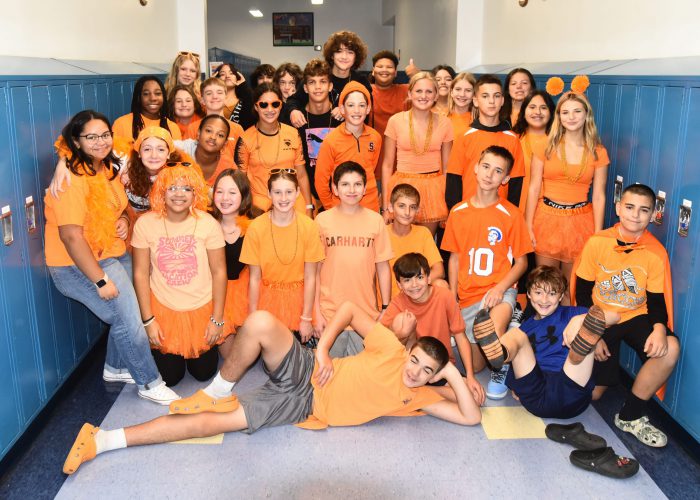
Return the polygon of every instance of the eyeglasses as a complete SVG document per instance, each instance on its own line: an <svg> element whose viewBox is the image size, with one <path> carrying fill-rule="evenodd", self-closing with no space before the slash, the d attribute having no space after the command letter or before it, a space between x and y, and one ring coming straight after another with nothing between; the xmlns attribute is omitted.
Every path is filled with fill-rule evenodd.
<svg viewBox="0 0 700 500"><path fill-rule="evenodd" d="M101 140L106 143L113 137L113 133L109 131L100 135L96 134L79 135L80 138L84 138L89 144L94 144Z"/></svg>
<svg viewBox="0 0 700 500"><path fill-rule="evenodd" d="M180 51L179 53L178 51L178 56L192 56L198 58L201 56L198 53L186 51Z"/></svg>
<svg viewBox="0 0 700 500"><path fill-rule="evenodd" d="M258 102L257 104L261 109L265 109L269 106L268 105L272 106L272 108L276 109L280 107L282 103L280 102L282 101L267 102L261 101L263 102Z"/></svg>
<svg viewBox="0 0 700 500"><path fill-rule="evenodd" d="M180 192L187 193L191 193L194 191L192 187L188 186L186 186L172 185L167 188L168 193L174 194Z"/></svg>
<svg viewBox="0 0 700 500"><path fill-rule="evenodd" d="M273 175L281 173L287 173L296 175L297 171L295 168L274 168L270 170L270 174Z"/></svg>
<svg viewBox="0 0 700 500"><path fill-rule="evenodd" d="M172 167L179 166L188 167L192 166L192 163L188 162L167 162L166 165L168 167Z"/></svg>

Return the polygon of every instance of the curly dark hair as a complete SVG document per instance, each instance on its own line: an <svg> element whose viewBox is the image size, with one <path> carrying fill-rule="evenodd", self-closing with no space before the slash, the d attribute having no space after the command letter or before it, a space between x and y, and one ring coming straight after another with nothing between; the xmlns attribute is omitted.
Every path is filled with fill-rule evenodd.
<svg viewBox="0 0 700 500"><path fill-rule="evenodd" d="M356 33L349 31L340 31L331 35L325 43L323 49L323 54L324 58L331 68L333 67L333 55L344 45L347 49L352 50L355 54L355 60L352 69L355 70L363 64L367 55L367 46Z"/></svg>
<svg viewBox="0 0 700 500"><path fill-rule="evenodd" d="M106 116L93 110L83 110L72 117L62 130L61 136L73 155L67 159L67 167L74 175L83 175L83 173L92 176L97 175L93 165L92 158L76 145L87 123L92 120L98 120L104 122L110 132L112 132L111 124ZM120 167L120 162L113 150L102 160L106 167L110 168L113 163ZM110 180L115 178L120 168L115 168ZM83 169L77 168L82 165Z"/></svg>

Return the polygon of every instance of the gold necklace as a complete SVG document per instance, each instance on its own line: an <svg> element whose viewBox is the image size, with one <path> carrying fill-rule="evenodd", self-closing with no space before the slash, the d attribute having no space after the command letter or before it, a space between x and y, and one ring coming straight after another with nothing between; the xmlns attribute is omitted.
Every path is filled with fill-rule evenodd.
<svg viewBox="0 0 700 500"><path fill-rule="evenodd" d="M272 221L272 214L271 212L269 217L270 225L270 230L273 247L277 260L283 265L289 265L295 260L298 248L299 230L298 221L295 213L294 217L296 234L294 253L291 259L287 262L285 262L281 259L276 246L273 227L274 225Z"/></svg>
<svg viewBox="0 0 700 500"><path fill-rule="evenodd" d="M562 159L564 176L572 183L576 183L580 178L585 170L587 165L588 155L588 149L585 145L579 169L575 177L569 176L568 169L569 165L567 162L565 148L565 140L561 140L559 150L561 161Z"/></svg>
<svg viewBox="0 0 700 500"><path fill-rule="evenodd" d="M258 154L259 162L267 169L268 173L271 169L276 167L279 157L280 151L281 129L281 125L278 124L277 137L277 145L275 154L275 158L271 166L264 159L261 152L260 135L267 135L262 133L256 124L257 135L256 136L256 143Z"/></svg>
<svg viewBox="0 0 700 500"><path fill-rule="evenodd" d="M432 112L430 112L428 125L425 137L425 139L422 151L418 151L414 132L413 115L412 110L409 110L409 132L411 147L414 154L419 156L425 154L429 149L432 137L433 127L433 119Z"/></svg>

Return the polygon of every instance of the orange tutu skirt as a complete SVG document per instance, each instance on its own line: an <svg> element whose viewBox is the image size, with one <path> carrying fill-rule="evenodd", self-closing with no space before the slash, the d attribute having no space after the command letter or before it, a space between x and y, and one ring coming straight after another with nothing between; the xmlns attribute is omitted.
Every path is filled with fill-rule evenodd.
<svg viewBox="0 0 700 500"><path fill-rule="evenodd" d="M395 171L388 183L389 194L397 184L406 183L416 188L420 195L420 206L415 219L415 223L422 223L437 222L447 220L448 212L445 200L445 190L446 176L441 172L437 172L425 174L420 174Z"/></svg>
<svg viewBox="0 0 700 500"><path fill-rule="evenodd" d="M304 295L304 280L289 283L283 282L271 282L267 280L261 280L260 295L258 303L258 309L270 312L291 330L295 331L299 330L300 317L303 311Z"/></svg>
<svg viewBox="0 0 700 500"><path fill-rule="evenodd" d="M533 225L536 243L535 254L551 258L567 263L573 263L580 254L585 243L594 231L594 223L591 203L579 208L565 208L561 209L552 207L540 201L536 209Z"/></svg>
<svg viewBox="0 0 700 500"><path fill-rule="evenodd" d="M165 354L176 354L188 359L198 358L202 353L207 352L212 346L206 342L205 335L212 313L212 301L197 309L189 311L176 311L169 308L159 302L153 293L151 293L151 309L164 335L164 339L160 348L151 344L151 349L156 349ZM231 331L224 327L224 332L216 344L222 344Z"/></svg>
<svg viewBox="0 0 700 500"><path fill-rule="evenodd" d="M248 297L249 273L249 268L246 266L241 272L238 279L228 281L226 299L224 311L225 330L235 332L243 323L247 317L249 304Z"/></svg>

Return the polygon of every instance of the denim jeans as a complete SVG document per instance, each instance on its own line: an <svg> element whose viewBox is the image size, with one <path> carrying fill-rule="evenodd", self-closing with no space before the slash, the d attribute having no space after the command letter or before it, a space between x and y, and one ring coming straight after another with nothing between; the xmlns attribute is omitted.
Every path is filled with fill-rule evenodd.
<svg viewBox="0 0 700 500"><path fill-rule="evenodd" d="M119 292L118 297L107 301L100 297L94 284L75 266L50 266L49 271L56 287L62 294L83 304L104 322L110 325L105 365L106 369L114 373L128 371L140 389L148 389L160 384L162 380L151 354L148 337L142 323L140 312L132 280L132 269L131 256L127 252L119 257L105 259L97 262L116 286Z"/></svg>

